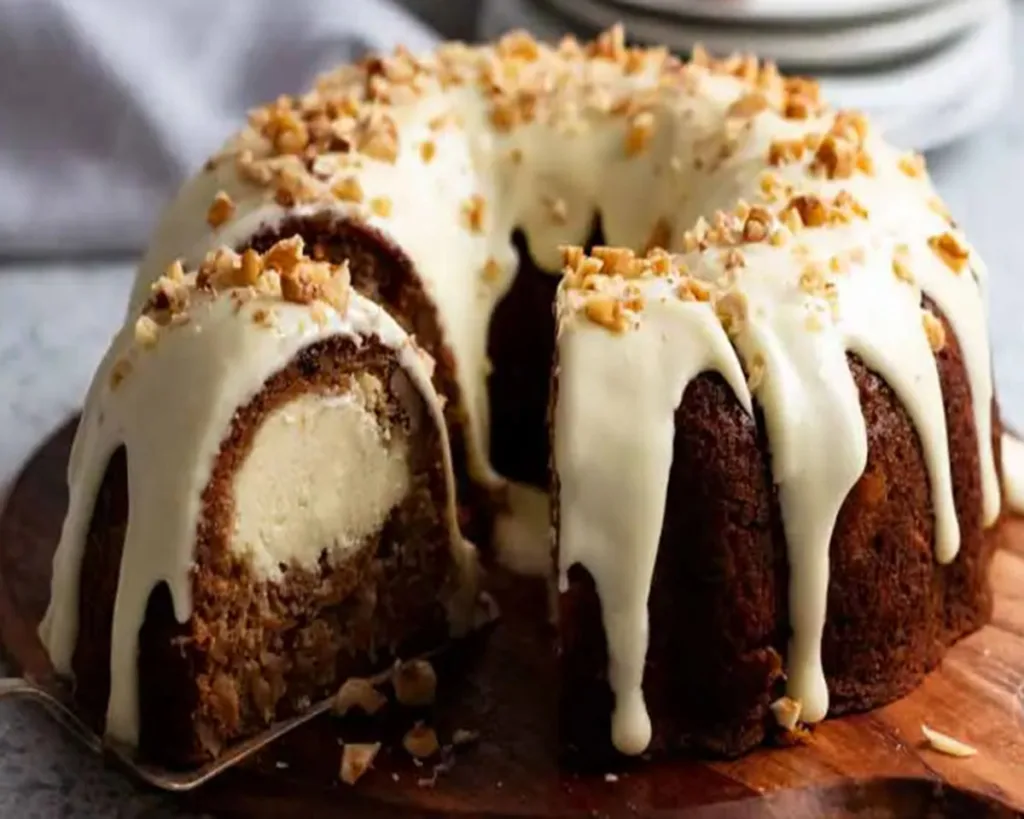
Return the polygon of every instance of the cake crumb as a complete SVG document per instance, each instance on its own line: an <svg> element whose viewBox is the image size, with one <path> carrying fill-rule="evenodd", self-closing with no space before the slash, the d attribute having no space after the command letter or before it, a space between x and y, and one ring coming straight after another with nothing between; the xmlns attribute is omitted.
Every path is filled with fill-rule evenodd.
<svg viewBox="0 0 1024 819"><path fill-rule="evenodd" d="M430 163L436 155L436 144L431 140L426 140L420 144L420 154L421 158L424 163Z"/></svg>
<svg viewBox="0 0 1024 819"><path fill-rule="evenodd" d="M387 697L376 689L370 681L364 678L349 678L339 689L335 696L331 712L342 717L354 708L360 709L367 715L372 716L387 704Z"/></svg>
<svg viewBox="0 0 1024 819"><path fill-rule="evenodd" d="M349 785L354 785L366 772L371 766L381 747L381 743L346 743L343 748L339 777L342 782Z"/></svg>
<svg viewBox="0 0 1024 819"><path fill-rule="evenodd" d="M922 723L921 728L929 746L940 753L957 758L966 758L973 757L978 753L977 749L950 736L937 731Z"/></svg>
<svg viewBox="0 0 1024 819"><path fill-rule="evenodd" d="M437 680L436 673L432 665L427 661L420 658L402 663L396 663L392 677L392 681L397 701L402 705L414 707L420 707L432 704L436 696Z"/></svg>
<svg viewBox="0 0 1024 819"><path fill-rule="evenodd" d="M427 726L421 722L417 722L404 736L402 742L404 749L413 757L418 760L427 759L439 753L440 747L436 732L432 727Z"/></svg>

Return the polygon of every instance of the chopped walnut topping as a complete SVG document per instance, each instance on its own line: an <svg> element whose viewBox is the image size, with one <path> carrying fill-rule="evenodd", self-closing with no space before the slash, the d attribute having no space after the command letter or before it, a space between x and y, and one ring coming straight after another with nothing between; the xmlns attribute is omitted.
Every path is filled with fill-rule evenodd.
<svg viewBox="0 0 1024 819"><path fill-rule="evenodd" d="M331 189L332 194L338 199L344 201L362 202L364 198L364 192L361 184L355 176L343 178L333 185Z"/></svg>
<svg viewBox="0 0 1024 819"><path fill-rule="evenodd" d="M345 784L354 785L370 768L381 747L381 743L345 743L343 750L339 777Z"/></svg>
<svg viewBox="0 0 1024 819"><path fill-rule="evenodd" d="M410 706L423 706L431 704L436 696L437 678L432 665L427 660L417 659L402 663L396 663L392 679L397 701L403 705Z"/></svg>
<svg viewBox="0 0 1024 819"><path fill-rule="evenodd" d="M784 103L783 108L784 116L789 119L798 119L802 120L821 113L824 107L820 95L820 87L817 82L806 78L793 77L783 80Z"/></svg>
<svg viewBox="0 0 1024 819"><path fill-rule="evenodd" d="M492 257L489 257L483 266L482 274L484 281L491 283L496 282L500 280L503 272L502 267L498 261Z"/></svg>
<svg viewBox="0 0 1024 819"><path fill-rule="evenodd" d="M628 322L623 312L622 304L613 297L604 295L596 295L589 298L584 304L584 313L589 320L615 333L623 333L628 327Z"/></svg>
<svg viewBox="0 0 1024 819"><path fill-rule="evenodd" d="M482 195L475 194L463 204L463 214L470 230L474 233L482 233L484 228L486 201Z"/></svg>
<svg viewBox="0 0 1024 819"><path fill-rule="evenodd" d="M618 23L602 33L585 49L585 53L591 57L609 60L615 62L621 62L626 57L625 34L623 25Z"/></svg>
<svg viewBox="0 0 1024 819"><path fill-rule="evenodd" d="M926 725L922 725L922 731L929 745L935 750L946 755L961 758L974 757L977 753L977 749L952 737L932 729Z"/></svg>
<svg viewBox="0 0 1024 819"><path fill-rule="evenodd" d="M900 158L898 165L899 168L906 176L917 179L922 178L926 175L926 161L922 154L912 152Z"/></svg>
<svg viewBox="0 0 1024 819"><path fill-rule="evenodd" d="M959 274L967 267L969 260L969 249L961 243L959 239L954 234L947 232L928 239L928 244L933 250L952 271Z"/></svg>
<svg viewBox="0 0 1024 819"><path fill-rule="evenodd" d="M274 326L275 318L275 314L272 310L264 308L258 308L252 312L252 316L253 322L262 327L269 328Z"/></svg>
<svg viewBox="0 0 1024 819"><path fill-rule="evenodd" d="M929 208L945 220L950 226L956 226L951 213L943 200L939 196L934 196L929 199L928 204Z"/></svg>
<svg viewBox="0 0 1024 819"><path fill-rule="evenodd" d="M603 263L601 270L608 275L620 275L626 278L634 277L642 274L643 270L642 260L637 259L633 251L627 248L603 246L595 246L592 250L592 256Z"/></svg>
<svg viewBox="0 0 1024 819"><path fill-rule="evenodd" d="M304 304L310 304L315 301L321 301L333 307L340 313L344 313L347 308L350 286L350 274L347 261L338 267L325 262L301 261L289 269L281 271L281 296L287 301Z"/></svg>
<svg viewBox="0 0 1024 819"><path fill-rule="evenodd" d="M749 372L747 380L748 387L751 392L756 392L763 382L766 368L766 364L763 356L759 353L755 353L750 362L749 367Z"/></svg>
<svg viewBox="0 0 1024 819"><path fill-rule="evenodd" d="M430 140L426 140L420 144L420 156L424 163L430 163L436 155L436 144Z"/></svg>
<svg viewBox="0 0 1024 819"><path fill-rule="evenodd" d="M726 111L726 116L732 118L741 118L745 119L754 117L769 107L768 99L761 92L751 92L742 96L733 102Z"/></svg>
<svg viewBox="0 0 1024 819"><path fill-rule="evenodd" d="M774 140L769 147L768 162L775 167L800 161L804 155L807 147L802 140ZM766 193L764 181L762 178L762 190Z"/></svg>
<svg viewBox="0 0 1024 819"><path fill-rule="evenodd" d="M134 329L134 337L136 342L145 348L150 348L154 346L158 339L158 335L159 325L149 315L142 315L137 319Z"/></svg>
<svg viewBox="0 0 1024 819"><path fill-rule="evenodd" d="M120 385L130 374L133 368L131 361L122 357L116 361L111 370L110 377L110 385L111 389L117 389Z"/></svg>
<svg viewBox="0 0 1024 819"><path fill-rule="evenodd" d="M945 347L946 341L946 336L945 329L941 321L929 310L922 310L922 321L926 336L931 347L934 352L939 352Z"/></svg>
<svg viewBox="0 0 1024 819"><path fill-rule="evenodd" d="M800 217L800 224L809 227L817 227L825 225L828 220L828 211L822 200L815 196L805 195L793 198L785 210L793 212Z"/></svg>
<svg viewBox="0 0 1024 819"><path fill-rule="evenodd" d="M207 222L211 227L216 228L222 225L232 217L235 211L235 207L234 203L228 194L223 191L219 191L216 195L207 213Z"/></svg>
<svg viewBox="0 0 1024 819"><path fill-rule="evenodd" d="M731 289L718 296L714 303L715 312L727 334L732 337L742 333L746 326L748 314L748 303L746 295L742 291Z"/></svg>
<svg viewBox="0 0 1024 819"><path fill-rule="evenodd" d="M392 200L386 196L379 196L370 200L370 208L374 214L383 218L390 217L392 210Z"/></svg>
<svg viewBox="0 0 1024 819"><path fill-rule="evenodd" d="M410 729L404 736L402 742L403 746L408 753L416 759L427 759L439 753L440 745L434 729L419 722Z"/></svg>
<svg viewBox="0 0 1024 819"><path fill-rule="evenodd" d="M747 215L743 228L743 239L747 242L763 242L769 237L771 226L774 220L770 212L761 206L753 206Z"/></svg>
<svg viewBox="0 0 1024 819"><path fill-rule="evenodd" d="M915 280L911 269L906 261L897 256L893 260L893 271L896 278L909 284L913 284Z"/></svg>
<svg viewBox="0 0 1024 819"><path fill-rule="evenodd" d="M372 716L387 704L387 698L373 686L369 680L364 678L348 678L335 695L332 711L335 715L344 716L355 707L367 715Z"/></svg>
<svg viewBox="0 0 1024 819"><path fill-rule="evenodd" d="M635 156L645 151L653 138L655 123L654 115L649 111L643 111L632 118L627 129L625 143L625 151L628 156Z"/></svg>
<svg viewBox="0 0 1024 819"><path fill-rule="evenodd" d="M680 300L685 301L710 302L711 297L711 292L707 285L699 280L687 277L680 282L676 289L676 295Z"/></svg>

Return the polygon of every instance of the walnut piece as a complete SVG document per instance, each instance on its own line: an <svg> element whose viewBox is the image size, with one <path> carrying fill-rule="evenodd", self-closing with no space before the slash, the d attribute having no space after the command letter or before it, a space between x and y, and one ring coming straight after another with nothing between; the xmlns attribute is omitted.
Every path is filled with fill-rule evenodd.
<svg viewBox="0 0 1024 819"><path fill-rule="evenodd" d="M349 785L354 785L366 772L371 766L381 747L381 743L346 743L343 748L339 777L342 782Z"/></svg>
<svg viewBox="0 0 1024 819"><path fill-rule="evenodd" d="M392 677L392 681L397 701L402 705L414 707L420 707L432 704L436 696L437 678L433 667L428 661L421 659L417 659L396 664Z"/></svg>
<svg viewBox="0 0 1024 819"><path fill-rule="evenodd" d="M343 684L335 695L332 712L339 716L345 716L352 708L357 708L367 715L372 716L387 704L387 697L376 689L370 681L364 678L350 678Z"/></svg>

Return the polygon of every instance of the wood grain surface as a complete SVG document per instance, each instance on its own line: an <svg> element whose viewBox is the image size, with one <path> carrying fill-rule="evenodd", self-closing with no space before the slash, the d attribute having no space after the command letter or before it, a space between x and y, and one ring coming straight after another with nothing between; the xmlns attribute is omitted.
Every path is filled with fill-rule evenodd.
<svg viewBox="0 0 1024 819"><path fill-rule="evenodd" d="M353 788L337 781L342 740L361 740L370 727L325 716L302 728L252 762L182 799L182 806L223 816L404 817L449 815L554 817L559 816L800 817L1019 816L1024 809L1024 521L1005 522L1006 547L996 557L992 572L997 601L992 623L951 650L943 664L913 694L876 712L828 721L816 729L809 745L763 749L733 761L676 760L638 763L613 772L585 775L560 769L556 753L556 677L543 587L536 582L498 575L491 582L505 615L490 632L451 653L440 662L440 697L430 718L444 743L458 727L481 732L477 744L446 756L447 766L435 776L432 763L416 767L401 747L400 737L416 714L396 713L371 729L383 733L384 746L372 770ZM35 631L48 600L50 565L66 506L65 469L75 422L71 421L41 446L11 488L0 518L0 643L14 668L43 677L50 666ZM922 722L972 744L980 752L969 760L944 756L924 745Z"/></svg>

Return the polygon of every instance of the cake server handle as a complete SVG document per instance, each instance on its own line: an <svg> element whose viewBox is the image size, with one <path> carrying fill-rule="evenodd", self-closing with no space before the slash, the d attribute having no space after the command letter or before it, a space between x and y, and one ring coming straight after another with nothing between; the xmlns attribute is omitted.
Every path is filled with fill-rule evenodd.
<svg viewBox="0 0 1024 819"><path fill-rule="evenodd" d="M25 699L42 706L57 723L69 731L91 751L100 753L104 750L102 740L75 714L73 710L50 691L27 678L17 677L0 678L0 699L13 698Z"/></svg>

